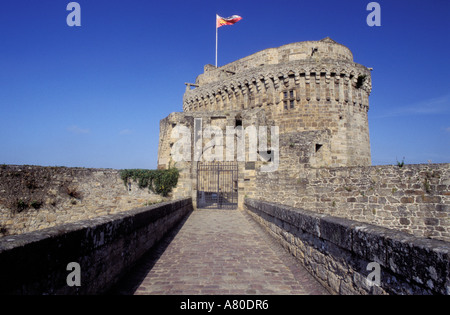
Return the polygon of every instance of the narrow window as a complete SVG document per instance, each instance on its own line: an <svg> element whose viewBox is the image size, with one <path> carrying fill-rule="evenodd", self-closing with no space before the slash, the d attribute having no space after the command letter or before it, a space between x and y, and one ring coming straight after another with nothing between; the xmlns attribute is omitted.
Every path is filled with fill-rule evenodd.
<svg viewBox="0 0 450 315"><path fill-rule="evenodd" d="M290 108L291 109L293 109L295 106L295 95L294 90L288 90L290 91L285 91L283 92L284 100L283 98L284 109L286 110Z"/></svg>

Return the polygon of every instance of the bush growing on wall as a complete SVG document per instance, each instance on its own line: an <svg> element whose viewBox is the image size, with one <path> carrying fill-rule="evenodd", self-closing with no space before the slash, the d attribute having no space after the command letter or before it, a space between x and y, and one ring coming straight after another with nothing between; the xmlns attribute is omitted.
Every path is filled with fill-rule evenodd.
<svg viewBox="0 0 450 315"><path fill-rule="evenodd" d="M159 194L163 196L167 196L177 184L179 175L179 170L176 168L171 168L164 170L157 170L135 169L125 169L120 171L121 178L126 186L131 179L136 182L137 182L140 188L149 188L153 192Z"/></svg>

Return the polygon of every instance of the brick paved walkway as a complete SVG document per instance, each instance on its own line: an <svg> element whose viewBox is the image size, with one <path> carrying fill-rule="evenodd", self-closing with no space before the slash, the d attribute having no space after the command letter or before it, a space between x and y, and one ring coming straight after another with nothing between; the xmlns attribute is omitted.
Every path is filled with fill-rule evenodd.
<svg viewBox="0 0 450 315"><path fill-rule="evenodd" d="M324 294L329 294L300 264L265 232L244 212L237 210L198 210L191 213L187 219L137 265L133 270L111 293L118 294L226 294Z"/></svg>

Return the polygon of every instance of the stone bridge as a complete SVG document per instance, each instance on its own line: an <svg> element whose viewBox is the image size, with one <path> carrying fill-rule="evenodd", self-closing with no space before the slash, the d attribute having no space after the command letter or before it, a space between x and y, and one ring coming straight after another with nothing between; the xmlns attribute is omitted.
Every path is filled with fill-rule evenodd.
<svg viewBox="0 0 450 315"><path fill-rule="evenodd" d="M193 210L192 199L186 198L121 213L73 223L0 239L0 294L200 294L204 295L237 294L241 295L356 294L450 294L449 257L450 247L448 242L416 237L405 233L345 219L247 198L244 210Z"/></svg>

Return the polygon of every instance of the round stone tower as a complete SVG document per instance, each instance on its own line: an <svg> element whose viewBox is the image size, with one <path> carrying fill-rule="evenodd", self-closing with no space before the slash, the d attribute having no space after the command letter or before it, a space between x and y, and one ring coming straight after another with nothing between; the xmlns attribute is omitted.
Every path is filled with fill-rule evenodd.
<svg viewBox="0 0 450 315"><path fill-rule="evenodd" d="M195 83L188 83L183 100L183 112L171 114L160 122L160 138L158 154L158 168L166 168L174 165L181 170L178 184L173 193L175 197L191 195L198 208L225 208L242 207L245 196L252 196L258 189L255 179L262 173L271 172L273 177L282 180L286 176L301 179L306 168L353 166L365 166L371 163L368 121L369 97L371 90L371 74L368 68L354 62L352 52L346 47L328 38L317 41L309 41L294 43L275 48L266 49L221 67L206 65L203 73L197 77Z"/></svg>
<svg viewBox="0 0 450 315"><path fill-rule="evenodd" d="M183 109L186 114L193 115L208 112L234 113L235 117L241 117L240 112L256 112L263 115L268 125L278 126L280 135L280 160L286 168L294 167L298 164L308 164L314 167L370 165L371 161L368 122L369 96L371 92L371 77L370 70L364 66L353 62L353 54L349 49L327 37L319 41L309 41L294 43L275 48L266 49L218 68L211 65L205 66L204 73L197 77L195 84L188 84L183 100Z"/></svg>

